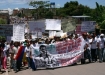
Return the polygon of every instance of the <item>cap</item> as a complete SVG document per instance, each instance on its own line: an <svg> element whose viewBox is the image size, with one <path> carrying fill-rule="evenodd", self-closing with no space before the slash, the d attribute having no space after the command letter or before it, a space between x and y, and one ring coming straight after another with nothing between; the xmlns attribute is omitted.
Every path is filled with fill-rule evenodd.
<svg viewBox="0 0 105 75"><path fill-rule="evenodd" d="M104 34L99 35L102 36L104 36Z"/></svg>

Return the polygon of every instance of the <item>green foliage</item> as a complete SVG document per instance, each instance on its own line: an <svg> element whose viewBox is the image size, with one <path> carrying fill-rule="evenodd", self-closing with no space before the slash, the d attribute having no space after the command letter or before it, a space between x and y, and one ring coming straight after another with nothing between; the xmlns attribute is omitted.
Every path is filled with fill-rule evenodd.
<svg viewBox="0 0 105 75"><path fill-rule="evenodd" d="M36 10L34 11L32 11L32 15L36 18L34 19L38 19L46 17L47 19L48 15L51 17L52 14L53 17L53 14L52 13L54 13L50 11L49 9L50 5L49 1L31 1L29 4L29 5L34 7ZM49 14L51 12L51 15Z"/></svg>
<svg viewBox="0 0 105 75"><path fill-rule="evenodd" d="M18 13L17 16L20 17L24 17L25 15L26 14Z"/></svg>
<svg viewBox="0 0 105 75"><path fill-rule="evenodd" d="M50 11L48 11L45 16L47 17L45 18L52 19L54 14L54 13Z"/></svg>
<svg viewBox="0 0 105 75"><path fill-rule="evenodd" d="M5 19L0 18L0 24L6 24L7 23Z"/></svg>
<svg viewBox="0 0 105 75"><path fill-rule="evenodd" d="M101 5L99 5L96 1L96 10L95 8L96 15L96 19L95 19L99 25L100 25L101 29L105 29L105 7ZM94 18L95 18L95 17L94 16Z"/></svg>
<svg viewBox="0 0 105 75"><path fill-rule="evenodd" d="M101 24L100 28L101 27L103 29L105 29L105 19Z"/></svg>
<svg viewBox="0 0 105 75"><path fill-rule="evenodd" d="M61 17L72 16L79 16L84 15L91 16L90 19L91 20L95 21L99 24L102 29L104 29L105 27L105 6L99 5L96 1L96 8L93 9L87 6L85 6L81 4L78 3L78 1L71 1L64 4L64 7L54 9L54 10L50 8L50 4L49 1L31 1L29 5L34 7L36 10L32 12L32 15L36 17L37 19L42 18L53 18L53 16ZM56 11L56 15L55 12L54 11Z"/></svg>
<svg viewBox="0 0 105 75"><path fill-rule="evenodd" d="M6 40L6 38L2 36L0 36L0 40Z"/></svg>

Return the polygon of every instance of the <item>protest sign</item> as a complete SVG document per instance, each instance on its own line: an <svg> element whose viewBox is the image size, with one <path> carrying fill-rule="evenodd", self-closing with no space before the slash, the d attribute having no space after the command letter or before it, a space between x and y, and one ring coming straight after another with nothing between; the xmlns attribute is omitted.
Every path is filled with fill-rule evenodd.
<svg viewBox="0 0 105 75"><path fill-rule="evenodd" d="M56 32L57 31L49 31L49 38L53 38L55 36Z"/></svg>
<svg viewBox="0 0 105 75"><path fill-rule="evenodd" d="M37 37L37 32L32 32L32 39L38 38Z"/></svg>
<svg viewBox="0 0 105 75"><path fill-rule="evenodd" d="M46 19L45 23L46 27L46 30L61 30L61 20L57 19Z"/></svg>
<svg viewBox="0 0 105 75"><path fill-rule="evenodd" d="M32 32L32 39L38 38L42 38L42 32L40 32L34 31L36 32Z"/></svg>
<svg viewBox="0 0 105 75"><path fill-rule="evenodd" d="M36 32L38 33L37 38L42 38L42 32Z"/></svg>
<svg viewBox="0 0 105 75"><path fill-rule="evenodd" d="M0 35L3 36L13 36L13 25L0 25Z"/></svg>
<svg viewBox="0 0 105 75"><path fill-rule="evenodd" d="M95 27L96 23L95 21L83 21L81 25L81 31L84 32L88 32L95 31Z"/></svg>
<svg viewBox="0 0 105 75"><path fill-rule="evenodd" d="M35 32L45 32L45 25L44 21L30 21L28 22L29 26L29 29L30 33Z"/></svg>
<svg viewBox="0 0 105 75"><path fill-rule="evenodd" d="M24 41L25 37L24 39L25 28L25 24L17 24L13 25L13 41Z"/></svg>
<svg viewBox="0 0 105 75"><path fill-rule="evenodd" d="M85 31L81 31L81 25L77 25L76 28L75 33L78 34L83 34L84 32Z"/></svg>

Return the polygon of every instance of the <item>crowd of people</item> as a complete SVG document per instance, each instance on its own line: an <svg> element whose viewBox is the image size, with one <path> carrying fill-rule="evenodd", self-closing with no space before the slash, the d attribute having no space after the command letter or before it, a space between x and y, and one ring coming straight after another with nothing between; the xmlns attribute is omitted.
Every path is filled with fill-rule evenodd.
<svg viewBox="0 0 105 75"><path fill-rule="evenodd" d="M16 73L17 72L21 70L21 67L26 66L27 66L27 70L28 69L36 70L36 68L34 64L33 57L35 56L34 53L35 48L37 47L39 48L41 44L45 44L50 45L48 44L59 42L59 41L74 40L81 36L82 36L85 42L84 49L84 58L81 59L81 63L83 64L87 61L85 60L88 59L90 64L92 62L97 62L97 61L101 63L104 62L105 62L105 38L104 34L101 33L100 35L96 35L95 33L88 34L90 33L85 33L81 35L79 34L71 34L67 36L69 37L61 38L60 36L56 36L52 39L47 38L45 39L38 39L26 40L23 42L15 42L11 41L10 43L6 42L6 40L0 40L0 72L3 68L5 70L11 68L9 69L13 69ZM24 56L22 61L20 63L20 60L17 60L16 57L17 54L19 49L22 45L23 46L25 47L25 56ZM9 67L7 67L7 66L7 61L8 59ZM27 65L26 63L27 60Z"/></svg>

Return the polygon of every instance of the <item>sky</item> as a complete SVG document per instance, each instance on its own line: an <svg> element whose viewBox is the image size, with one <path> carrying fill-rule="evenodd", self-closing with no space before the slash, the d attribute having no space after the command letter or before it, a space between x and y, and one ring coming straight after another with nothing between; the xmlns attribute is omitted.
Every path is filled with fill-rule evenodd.
<svg viewBox="0 0 105 75"><path fill-rule="evenodd" d="M29 6L29 2L32 1L39 1L37 0L0 0L0 10L6 9L5 10L7 9L11 11L12 9L19 8L34 8L31 6ZM99 2L98 3L105 6L105 0L48 0L51 2L55 2L57 8L58 7L63 7L66 2L74 1L78 1L80 5L81 4L91 7L89 8L95 8L96 7L95 2ZM42 0L44 1L46 0Z"/></svg>

